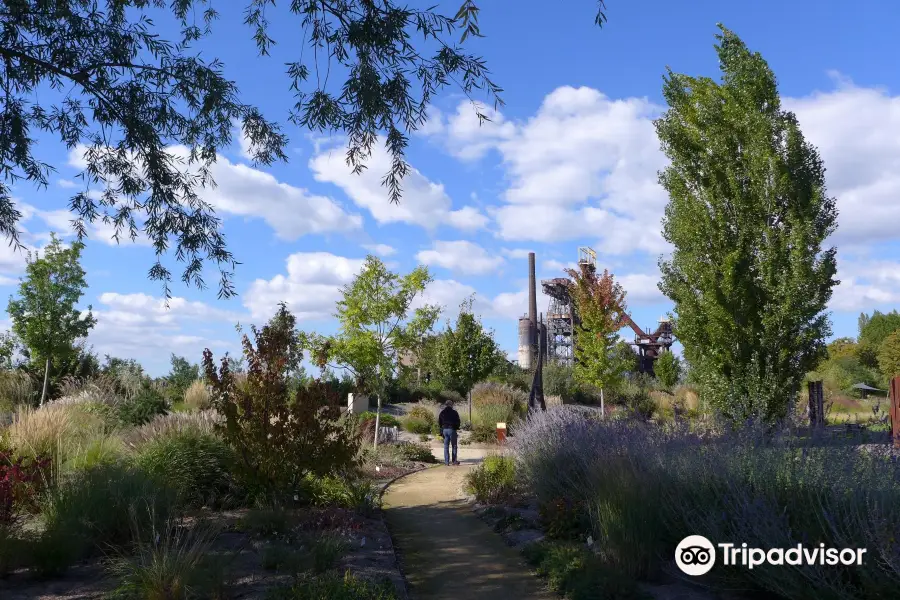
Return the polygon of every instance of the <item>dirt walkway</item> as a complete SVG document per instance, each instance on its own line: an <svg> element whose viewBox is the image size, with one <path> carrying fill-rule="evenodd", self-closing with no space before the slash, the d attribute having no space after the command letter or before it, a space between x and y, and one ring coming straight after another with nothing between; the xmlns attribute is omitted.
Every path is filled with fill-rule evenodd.
<svg viewBox="0 0 900 600"><path fill-rule="evenodd" d="M475 516L463 498L464 475L478 460L460 455L462 465L455 467L438 466L406 477L396 482L387 489L384 500L386 518L408 582L412 600L452 599L491 600L510 598L525 600L548 600L556 597L545 590L543 583L532 575L517 551L507 546L500 537Z"/></svg>

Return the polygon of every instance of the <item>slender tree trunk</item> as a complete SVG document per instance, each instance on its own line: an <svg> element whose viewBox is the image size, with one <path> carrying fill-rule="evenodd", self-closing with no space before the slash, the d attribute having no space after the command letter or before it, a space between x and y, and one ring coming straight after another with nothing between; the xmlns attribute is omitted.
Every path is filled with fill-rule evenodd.
<svg viewBox="0 0 900 600"><path fill-rule="evenodd" d="M40 402L41 407L44 403L47 395L49 379L49 373L51 365L50 358L48 357L45 364L45 375L42 388L42 392Z"/></svg>
<svg viewBox="0 0 900 600"><path fill-rule="evenodd" d="M380 415L382 404L382 394L378 392L377 401L376 417L375 426L375 433L374 438L373 449L377 449L379 433L380 429Z"/></svg>
<svg viewBox="0 0 900 600"><path fill-rule="evenodd" d="M601 406L601 415L605 420L605 408L604 391L602 387L600 388Z"/></svg>
<svg viewBox="0 0 900 600"><path fill-rule="evenodd" d="M472 427L472 389L470 388L468 392L468 416L469 420L470 428Z"/></svg>

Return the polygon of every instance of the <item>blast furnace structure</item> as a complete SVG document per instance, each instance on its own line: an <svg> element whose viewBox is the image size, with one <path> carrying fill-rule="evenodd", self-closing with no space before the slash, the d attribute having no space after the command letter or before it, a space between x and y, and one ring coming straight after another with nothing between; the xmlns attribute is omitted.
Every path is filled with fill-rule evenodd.
<svg viewBox="0 0 900 600"><path fill-rule="evenodd" d="M545 360L569 366L574 365L574 330L579 321L577 313L569 292L571 280L567 278L555 278L540 281L543 294L549 297L549 304L545 322L543 314L539 317L537 312L535 254L529 252L529 299L528 314L519 319L519 335L518 362L523 369L531 369L537 363L537 352L539 347L543 350ZM666 318L661 318L655 331L646 334L626 313L625 318L626 324L636 335L631 345L635 346L638 355L640 372L653 374L653 364L662 352L669 351L674 341L671 324ZM596 271L596 252L588 247L579 247L578 265Z"/></svg>

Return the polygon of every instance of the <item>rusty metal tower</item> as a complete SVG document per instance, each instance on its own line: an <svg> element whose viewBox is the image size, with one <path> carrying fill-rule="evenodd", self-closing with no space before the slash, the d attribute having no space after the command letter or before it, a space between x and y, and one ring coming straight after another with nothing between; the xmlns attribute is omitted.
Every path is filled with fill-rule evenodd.
<svg viewBox="0 0 900 600"><path fill-rule="evenodd" d="M574 328L578 321L574 306L569 293L570 278L560 277L541 281L543 293L550 298L546 321L547 339L547 352L548 360L570 366L574 365ZM585 265L592 269L596 270L596 253L591 247L578 247L578 266Z"/></svg>

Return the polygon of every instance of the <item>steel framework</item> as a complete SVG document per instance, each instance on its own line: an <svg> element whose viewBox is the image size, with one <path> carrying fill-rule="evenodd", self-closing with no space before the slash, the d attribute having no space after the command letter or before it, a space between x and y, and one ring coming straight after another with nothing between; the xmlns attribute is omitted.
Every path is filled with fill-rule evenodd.
<svg viewBox="0 0 900 600"><path fill-rule="evenodd" d="M547 353L549 361L572 366L574 360L573 343L573 326L575 321L574 308L568 291L569 280L564 277L541 281L543 293L550 297L546 322L547 336Z"/></svg>
<svg viewBox="0 0 900 600"><path fill-rule="evenodd" d="M570 366L574 364L574 330L579 321L569 291L571 280L567 278L555 278L541 281L542 291L550 298L546 322L548 360ZM653 364L660 354L669 350L674 341L671 324L666 318L659 319L659 325L655 331L646 334L626 313L625 317L626 325L636 333L633 344L639 357L639 368L641 372L653 374ZM588 247L578 247L580 268L583 264L592 270L596 270L596 252Z"/></svg>

